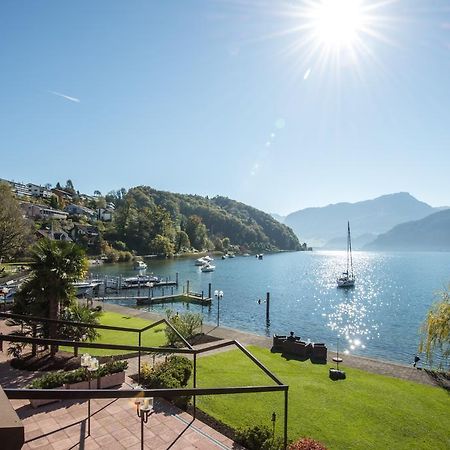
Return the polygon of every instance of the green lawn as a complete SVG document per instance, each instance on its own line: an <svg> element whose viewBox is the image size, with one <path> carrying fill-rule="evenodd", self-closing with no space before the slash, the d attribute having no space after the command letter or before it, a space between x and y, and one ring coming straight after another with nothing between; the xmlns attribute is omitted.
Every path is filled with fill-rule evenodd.
<svg viewBox="0 0 450 450"><path fill-rule="evenodd" d="M143 319L131 317L113 312L103 312L100 318L100 323L104 325L121 326L131 328L141 328L152 323ZM138 345L138 333L125 332L108 330L98 330L100 334L99 338L94 342L101 343L128 345ZM149 330L142 334L142 346L163 346L167 340L164 333L165 325L163 324ZM87 352L94 356L117 355L131 352L117 350L95 349L80 348L79 353ZM72 349L63 347L61 350L72 351Z"/></svg>
<svg viewBox="0 0 450 450"><path fill-rule="evenodd" d="M295 439L301 436L309 436L321 441L331 449L450 449L450 398L448 393L442 389L344 367L348 380L333 382L328 377L328 366L314 364L292 360L288 361L279 354L272 354L266 349L251 347L250 351L285 383L289 385L289 439ZM234 428L259 424L271 425L270 418L273 410L277 413L277 432L282 436L283 424L283 393L264 393L239 395L198 397L197 404L201 409ZM198 387L261 385L272 385L272 381L266 376L238 350L199 358L197 379Z"/></svg>

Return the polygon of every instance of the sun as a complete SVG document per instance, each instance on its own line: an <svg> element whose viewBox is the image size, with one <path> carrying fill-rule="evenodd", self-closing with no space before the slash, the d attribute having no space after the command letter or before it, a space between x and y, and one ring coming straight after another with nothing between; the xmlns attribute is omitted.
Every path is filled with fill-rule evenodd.
<svg viewBox="0 0 450 450"><path fill-rule="evenodd" d="M323 0L318 1L311 5L310 15L312 32L316 40L322 45L331 48L338 49L355 45L359 37L364 31L368 18L365 13L361 0Z"/></svg>

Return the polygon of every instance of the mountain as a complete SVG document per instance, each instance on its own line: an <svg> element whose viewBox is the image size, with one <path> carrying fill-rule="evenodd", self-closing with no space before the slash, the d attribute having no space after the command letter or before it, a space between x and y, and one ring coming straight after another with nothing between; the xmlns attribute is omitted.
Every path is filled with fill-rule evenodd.
<svg viewBox="0 0 450 450"><path fill-rule="evenodd" d="M416 199L408 193L402 192L382 196L371 200L352 203L343 203L333 204L323 207L308 208L289 214L283 222L292 229L312 246L321 246L337 238L346 240L346 221L350 221L352 232L352 240L367 234L377 235L386 232L398 224L414 220L419 220L433 213L437 210L429 205Z"/></svg>
<svg viewBox="0 0 450 450"><path fill-rule="evenodd" d="M360 250L368 244L372 242L378 236L375 234L367 233L359 236L352 237L352 248L355 250ZM347 236L343 236L341 237L335 238L328 241L323 245L322 249L331 250L341 250L346 248L347 242Z"/></svg>
<svg viewBox="0 0 450 450"><path fill-rule="evenodd" d="M115 228L108 237L111 241L121 241L130 249L142 254L157 253L170 253L190 246L198 250L209 249L221 250L231 244L246 249L254 251L301 250L302 248L297 237L291 229L275 220L270 215L252 207L225 197L218 196L213 198L160 191L147 186L138 186L123 194L106 198L116 204L115 219Z"/></svg>
<svg viewBox="0 0 450 450"><path fill-rule="evenodd" d="M388 250L411 251L450 251L450 209L446 209L432 214L420 220L407 222L396 226L386 233L379 236L371 243L364 248L370 250Z"/></svg>
<svg viewBox="0 0 450 450"><path fill-rule="evenodd" d="M285 216L282 216L276 213L270 213L271 216L276 220L281 223L284 223L285 220Z"/></svg>

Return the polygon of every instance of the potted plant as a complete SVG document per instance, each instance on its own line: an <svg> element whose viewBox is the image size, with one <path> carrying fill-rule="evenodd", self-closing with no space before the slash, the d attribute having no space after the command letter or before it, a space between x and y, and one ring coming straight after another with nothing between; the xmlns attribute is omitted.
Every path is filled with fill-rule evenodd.
<svg viewBox="0 0 450 450"><path fill-rule="evenodd" d="M60 371L55 372L50 372L46 374L41 377L34 380L31 384L27 386L30 389L59 389L63 388L64 382L64 372ZM60 401L61 400L55 399L30 399L30 403L33 408L44 405Z"/></svg>
<svg viewBox="0 0 450 450"><path fill-rule="evenodd" d="M115 386L122 385L125 381L125 371L128 366L127 361L110 361L105 364L99 368L97 372L98 382L98 388L101 389L109 388Z"/></svg>
<svg viewBox="0 0 450 450"><path fill-rule="evenodd" d="M66 389L89 389L89 385L88 378L85 368L80 368L69 372L66 372L64 376L65 386Z"/></svg>

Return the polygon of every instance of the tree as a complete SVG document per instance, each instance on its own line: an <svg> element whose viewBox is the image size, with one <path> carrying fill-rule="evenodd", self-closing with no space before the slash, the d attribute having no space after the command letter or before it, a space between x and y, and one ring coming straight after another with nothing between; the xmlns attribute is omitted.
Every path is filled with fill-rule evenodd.
<svg viewBox="0 0 450 450"><path fill-rule="evenodd" d="M174 244L167 237L160 235L156 235L154 239L151 242L151 251L157 254L162 255L166 255L173 254L174 252Z"/></svg>
<svg viewBox="0 0 450 450"><path fill-rule="evenodd" d="M202 218L196 215L193 215L188 218L186 225L186 232L192 245L198 250L203 250L206 246L207 235L207 231L206 227L202 222Z"/></svg>
<svg viewBox="0 0 450 450"><path fill-rule="evenodd" d="M449 360L450 354L450 286L445 290L443 290L438 293L440 300L433 304L421 328L421 339L419 347L420 352L425 351L428 362L432 365L434 357L437 353L441 358L439 368L443 366L445 361Z"/></svg>
<svg viewBox="0 0 450 450"><path fill-rule="evenodd" d="M56 209L58 209L59 205L58 204L58 200L57 196L53 195L50 198L49 203L50 207Z"/></svg>
<svg viewBox="0 0 450 450"><path fill-rule="evenodd" d="M60 308L71 306L74 301L74 291L73 282L83 277L87 270L87 261L84 251L75 244L63 241L52 241L44 238L34 246L32 253L32 275L24 284L22 288L16 296L16 302L13 309L15 313L29 315L38 315L52 319L58 319ZM53 339L57 337L57 324L49 324L48 329L48 336ZM51 351L52 357L56 352L56 347L52 346Z"/></svg>
<svg viewBox="0 0 450 450"><path fill-rule="evenodd" d="M66 321L87 323L93 325L98 325L101 311L95 310L91 310L88 306L80 304L76 302L72 305L62 309L60 319ZM66 339L81 341L94 341L99 335L97 329L89 327L82 327L64 324L60 330L60 334Z"/></svg>
<svg viewBox="0 0 450 450"><path fill-rule="evenodd" d="M31 228L27 221L23 218L23 213L18 203L14 197L9 186L5 184L0 183L0 260L13 257L27 245L31 236Z"/></svg>
<svg viewBox="0 0 450 450"><path fill-rule="evenodd" d="M102 196L101 192L99 190L95 190L94 192L94 196L99 196L97 197Z"/></svg>
<svg viewBox="0 0 450 450"><path fill-rule="evenodd" d="M76 193L75 192L74 186L72 180L68 179L66 182L66 184L65 189L70 192L72 193Z"/></svg>
<svg viewBox="0 0 450 450"><path fill-rule="evenodd" d="M179 252L183 250L188 250L191 246L189 238L186 232L181 230L177 232L176 239L176 251Z"/></svg>

